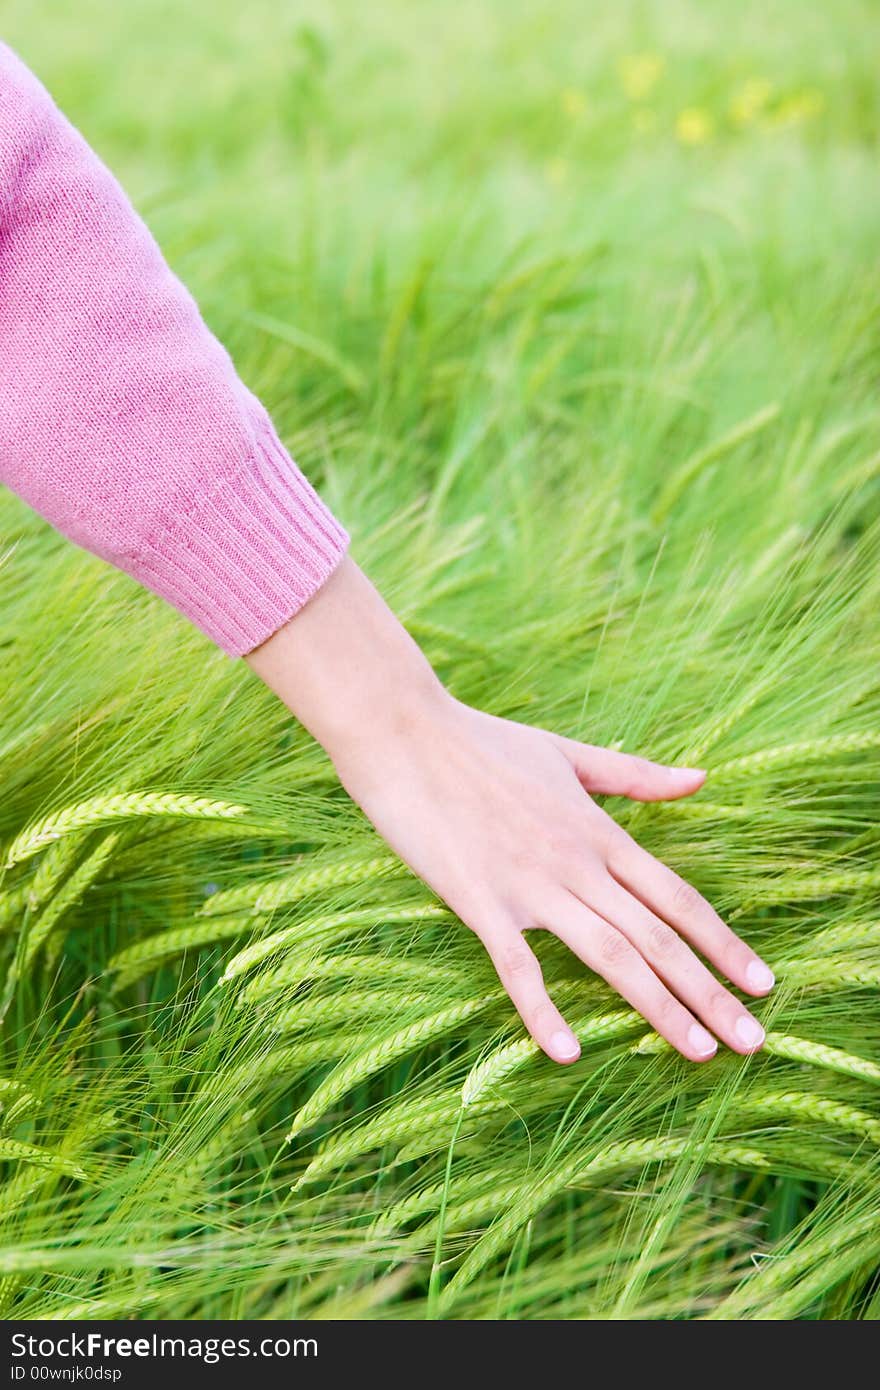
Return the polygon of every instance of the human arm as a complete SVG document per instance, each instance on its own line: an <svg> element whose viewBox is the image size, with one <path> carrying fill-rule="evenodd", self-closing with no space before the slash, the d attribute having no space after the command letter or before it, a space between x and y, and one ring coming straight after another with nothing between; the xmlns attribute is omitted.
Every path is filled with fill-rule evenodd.
<svg viewBox="0 0 880 1390"><path fill-rule="evenodd" d="M241 381L227 352L206 326L192 297L176 276L115 178L17 55L0 42L0 478L67 537L128 573L171 603L232 656L259 644L302 606L330 574L348 547L349 536L282 446L266 410Z"/></svg>
<svg viewBox="0 0 880 1390"><path fill-rule="evenodd" d="M347 553L348 535L284 450L263 407L246 388L114 179L16 56L0 44L0 464L0 476L68 537L129 573L173 604L231 655L242 655L327 749L344 785L395 850L482 938L530 1032L557 1061L574 1060L578 1049L546 991L524 932L538 924L554 931L690 1058L711 1055L711 1038L688 1034L699 1018L739 1052L761 1044L757 1023L751 1044L735 1032L751 1016L684 945L685 935L737 985L761 995L771 984L751 984L746 971L761 964L690 887L639 848L591 798L589 792L621 792L647 799L687 795L701 785L702 773L663 768L468 708L444 690L418 647Z"/></svg>

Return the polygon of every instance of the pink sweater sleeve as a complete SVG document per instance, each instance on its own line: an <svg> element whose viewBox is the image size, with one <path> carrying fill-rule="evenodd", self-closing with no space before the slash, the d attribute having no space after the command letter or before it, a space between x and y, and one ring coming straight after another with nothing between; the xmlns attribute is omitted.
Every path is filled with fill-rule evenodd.
<svg viewBox="0 0 880 1390"><path fill-rule="evenodd" d="M281 445L266 410L238 378L229 355L203 323L194 300L170 269L119 185L15 53L0 43L0 478L70 539L120 568L170 602L232 656L250 651L281 626L320 587L345 553L350 538Z"/></svg>

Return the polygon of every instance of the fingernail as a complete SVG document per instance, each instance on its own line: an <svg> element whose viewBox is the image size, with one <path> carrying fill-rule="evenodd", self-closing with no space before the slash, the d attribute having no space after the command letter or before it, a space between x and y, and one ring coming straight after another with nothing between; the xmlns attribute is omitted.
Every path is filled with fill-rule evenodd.
<svg viewBox="0 0 880 1390"><path fill-rule="evenodd" d="M772 971L763 961L753 960L749 965L746 972L746 981L750 988L763 992L771 989L775 983L775 977Z"/></svg>
<svg viewBox="0 0 880 1390"><path fill-rule="evenodd" d="M736 1036L742 1044L750 1049L759 1048L765 1040L765 1033L759 1022L749 1015L743 1014L737 1021L735 1028Z"/></svg>
<svg viewBox="0 0 880 1390"><path fill-rule="evenodd" d="M572 1033L566 1030L559 1030L551 1036L549 1045L554 1057L561 1061L573 1061L580 1055L580 1046L578 1041Z"/></svg>
<svg viewBox="0 0 880 1390"><path fill-rule="evenodd" d="M690 1026L688 1033L688 1042L693 1051L700 1056L709 1057L717 1051L717 1042L703 1027L695 1023Z"/></svg>

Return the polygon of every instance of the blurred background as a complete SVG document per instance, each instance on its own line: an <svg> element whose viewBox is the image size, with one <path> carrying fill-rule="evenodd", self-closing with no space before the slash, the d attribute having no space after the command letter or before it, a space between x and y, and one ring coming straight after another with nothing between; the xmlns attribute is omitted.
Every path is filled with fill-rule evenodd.
<svg viewBox="0 0 880 1390"><path fill-rule="evenodd" d="M864 299L877 239L878 88L874 61L880 14L867 0L834 4L622 0L618 3L429 3L251 3L82 0L80 5L5 0L4 29L122 181L251 383L258 384L313 471L345 459L347 490L388 484L364 457L381 397L383 432L406 437L406 459L394 460L395 488L432 480L443 448L455 446L486 400L520 436L557 427L607 462L647 444L656 470L665 427L723 430L764 406L777 381L798 380L838 326L839 305ZM482 446L498 452L488 428L456 476L462 486L480 489ZM654 378L661 355L668 369L662 384Z"/></svg>

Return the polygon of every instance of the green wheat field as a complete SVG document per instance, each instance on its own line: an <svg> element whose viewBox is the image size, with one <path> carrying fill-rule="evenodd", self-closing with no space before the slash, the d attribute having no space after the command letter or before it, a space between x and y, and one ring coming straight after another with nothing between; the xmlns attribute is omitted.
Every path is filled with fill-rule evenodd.
<svg viewBox="0 0 880 1390"><path fill-rule="evenodd" d="M556 1068L526 1038L478 940L390 852L336 782L328 758L253 676L150 594L64 541L7 492L0 499L0 1014L0 1309L4 1318L874 1319L880 1312L880 824L880 538L877 8L866 1L732 0L327 3L5 0L4 32L121 180L300 463L352 533L352 550L461 700L580 738L710 770L694 800L666 805L605 804L647 848L688 877L774 967L780 984L756 1010L769 1034L762 1054L687 1065L553 938L533 936L553 991L582 1038L582 1062Z"/></svg>

